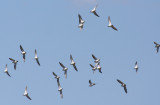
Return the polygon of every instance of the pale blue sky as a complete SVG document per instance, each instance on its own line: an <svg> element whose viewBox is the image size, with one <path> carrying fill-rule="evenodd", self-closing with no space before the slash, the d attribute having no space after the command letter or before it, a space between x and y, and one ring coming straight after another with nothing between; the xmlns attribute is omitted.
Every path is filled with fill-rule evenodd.
<svg viewBox="0 0 160 105"><path fill-rule="evenodd" d="M0 100L1 98L0 105L82 105L152 105L159 105L160 90L160 75L160 53L157 54L153 42L160 43L160 35L159 30L160 20L160 16L159 12L160 8L160 1L156 0L136 0L132 1L126 0L57 0L0 0L0 46L1 50L0 63ZM90 54L93 54L101 59L102 73L101 75L97 70L94 75L89 64L94 62ZM63 91L64 99L61 99L58 90L57 84L52 74L53 71L61 77L60 81ZM81 32L78 27L78 13L80 14L85 21L84 28ZM58 62L61 62L69 68L68 73L68 77L66 80L62 70ZM76 72L70 64L69 56L71 53L77 64L78 72ZM27 53L25 64L23 61L19 46L21 44ZM126 94L116 79L119 79L127 84L128 94ZM112 29L107 27L108 23L108 16L110 16L113 25L118 28L118 32ZM90 10L98 3L97 13L99 14L99 18L90 13ZM9 57L11 57L19 61L17 65L17 70L15 71ZM31 101L22 95L27 84L29 95L32 99ZM41 66L39 67L34 59L34 51L36 48ZM4 74L5 64L8 64L8 70L11 76L11 78ZM140 68L137 74L133 68L137 60ZM90 89L88 81L90 79L97 84Z"/></svg>

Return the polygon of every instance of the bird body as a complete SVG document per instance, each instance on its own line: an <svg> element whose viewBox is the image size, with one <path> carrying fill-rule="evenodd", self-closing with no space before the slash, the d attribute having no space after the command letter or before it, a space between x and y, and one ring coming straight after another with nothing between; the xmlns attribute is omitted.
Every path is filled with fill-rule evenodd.
<svg viewBox="0 0 160 105"><path fill-rule="evenodd" d="M14 64L14 68L16 71L16 66L18 62L18 61L11 58L9 58L12 62Z"/></svg>
<svg viewBox="0 0 160 105"><path fill-rule="evenodd" d="M26 85L25 91L23 95L24 96L26 96L29 100L33 100L29 97L27 90L27 86Z"/></svg>
<svg viewBox="0 0 160 105"><path fill-rule="evenodd" d="M67 72L68 68L66 68L60 61L59 63L61 67L62 67L64 72L65 78L67 78Z"/></svg>
<svg viewBox="0 0 160 105"><path fill-rule="evenodd" d="M89 82L89 87L91 87L95 85L95 83L92 83L90 79Z"/></svg>

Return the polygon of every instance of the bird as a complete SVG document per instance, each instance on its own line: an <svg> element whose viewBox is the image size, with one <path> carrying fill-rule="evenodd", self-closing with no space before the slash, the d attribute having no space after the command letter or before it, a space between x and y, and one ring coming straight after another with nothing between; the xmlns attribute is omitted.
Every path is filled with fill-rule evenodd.
<svg viewBox="0 0 160 105"><path fill-rule="evenodd" d="M137 72L139 68L137 62L138 61L136 61L134 69L137 71L135 72Z"/></svg>
<svg viewBox="0 0 160 105"><path fill-rule="evenodd" d="M22 53L23 57L24 63L25 61L25 55L27 52L26 53L21 45L20 44L21 55Z"/></svg>
<svg viewBox="0 0 160 105"><path fill-rule="evenodd" d="M60 61L59 63L61 67L62 67L64 72L65 78L67 78L67 72L68 68L66 68Z"/></svg>
<svg viewBox="0 0 160 105"><path fill-rule="evenodd" d="M98 5L96 5L90 12L94 14L95 16L100 17L96 12L96 9Z"/></svg>
<svg viewBox="0 0 160 105"><path fill-rule="evenodd" d="M7 64L6 64L4 72L10 77L11 77L8 71Z"/></svg>
<svg viewBox="0 0 160 105"><path fill-rule="evenodd" d="M25 91L23 95L24 96L26 96L29 100L33 100L29 97L27 90L27 86L26 85Z"/></svg>
<svg viewBox="0 0 160 105"><path fill-rule="evenodd" d="M157 53L158 53L160 45L160 44L159 44L155 42L154 42L156 50L157 48Z"/></svg>
<svg viewBox="0 0 160 105"><path fill-rule="evenodd" d="M95 85L95 83L92 83L90 79L89 82L89 87L91 87Z"/></svg>
<svg viewBox="0 0 160 105"><path fill-rule="evenodd" d="M102 73L100 63L99 61L96 65L98 70L99 70L100 73Z"/></svg>
<svg viewBox="0 0 160 105"><path fill-rule="evenodd" d="M97 63L100 62L100 59L96 58L92 53L92 56L95 61L93 62Z"/></svg>
<svg viewBox="0 0 160 105"><path fill-rule="evenodd" d="M62 99L63 97L62 91L63 89L60 84L59 80L59 78L57 82L58 84L58 90L60 93Z"/></svg>
<svg viewBox="0 0 160 105"><path fill-rule="evenodd" d="M97 68L98 67L91 65L93 64L90 64L91 68L92 66L93 74L94 72Z"/></svg>
<svg viewBox="0 0 160 105"><path fill-rule="evenodd" d="M74 64L76 64L73 59L72 55L70 55L71 65L73 65L74 69L77 71L78 71L76 65Z"/></svg>
<svg viewBox="0 0 160 105"><path fill-rule="evenodd" d="M112 27L114 30L118 31L117 28L113 27L115 26L111 24L111 20L109 15L108 18L108 23L109 21L108 27Z"/></svg>
<svg viewBox="0 0 160 105"><path fill-rule="evenodd" d="M79 26L78 26L80 29L81 31L83 28L83 26L85 22L82 18L80 14L78 14L79 20Z"/></svg>
<svg viewBox="0 0 160 105"><path fill-rule="evenodd" d="M37 56L37 52L35 48L35 57L34 57L38 65L40 66L39 59L38 61L39 57Z"/></svg>
<svg viewBox="0 0 160 105"><path fill-rule="evenodd" d="M56 80L57 78L57 84L58 82L60 77L56 74L53 72L52 73L55 77Z"/></svg>
<svg viewBox="0 0 160 105"><path fill-rule="evenodd" d="M124 87L124 90L127 95L127 91L126 84L121 81L118 79L116 80L122 85L120 86Z"/></svg>
<svg viewBox="0 0 160 105"><path fill-rule="evenodd" d="M9 58L12 62L13 64L14 62L14 68L16 71L16 66L18 62L18 61L11 58Z"/></svg>

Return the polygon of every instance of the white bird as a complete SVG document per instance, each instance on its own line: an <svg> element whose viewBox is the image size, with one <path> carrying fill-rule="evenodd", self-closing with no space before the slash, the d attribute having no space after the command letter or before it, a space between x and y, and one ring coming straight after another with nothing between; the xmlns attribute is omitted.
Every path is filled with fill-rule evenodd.
<svg viewBox="0 0 160 105"><path fill-rule="evenodd" d="M27 90L27 86L26 85L25 91L23 95L24 96L26 96L29 100L33 100L29 97Z"/></svg>
<svg viewBox="0 0 160 105"><path fill-rule="evenodd" d="M37 52L35 48L35 59L38 65L40 66L39 59L38 55L37 57Z"/></svg>
<svg viewBox="0 0 160 105"><path fill-rule="evenodd" d="M160 45L160 44L159 44L155 42L154 42L156 50L157 48L157 53L158 53Z"/></svg>
<svg viewBox="0 0 160 105"><path fill-rule="evenodd" d="M97 63L100 62L100 59L96 58L92 53L92 56L95 61L93 62Z"/></svg>
<svg viewBox="0 0 160 105"><path fill-rule="evenodd" d="M21 45L20 46L21 53L23 56L24 63L25 61L25 55L26 53Z"/></svg>
<svg viewBox="0 0 160 105"><path fill-rule="evenodd" d="M100 63L99 61L96 65L98 70L99 70L100 73L102 73Z"/></svg>
<svg viewBox="0 0 160 105"><path fill-rule="evenodd" d="M136 61L134 69L137 71L135 72L137 72L139 68L137 62L138 61Z"/></svg>
<svg viewBox="0 0 160 105"><path fill-rule="evenodd" d="M8 71L7 64L6 64L4 72L10 77L11 77Z"/></svg>
<svg viewBox="0 0 160 105"><path fill-rule="evenodd" d="M72 55L70 55L71 65L73 65L74 69L77 71L78 71L76 65L74 64L76 64L73 59Z"/></svg>
<svg viewBox="0 0 160 105"><path fill-rule="evenodd" d="M63 97L62 91L63 89L60 84L59 80L57 81L58 85L58 90L60 93L62 99Z"/></svg>
<svg viewBox="0 0 160 105"><path fill-rule="evenodd" d="M83 26L85 22L82 18L80 14L78 14L79 20L79 26L78 26L80 29L81 31L83 28Z"/></svg>
<svg viewBox="0 0 160 105"><path fill-rule="evenodd" d="M89 82L89 87L91 87L95 85L95 83L92 83L90 79Z"/></svg>
<svg viewBox="0 0 160 105"><path fill-rule="evenodd" d="M90 12L94 14L94 15L98 17L100 16L96 13L96 9L98 5L96 5Z"/></svg>
<svg viewBox="0 0 160 105"><path fill-rule="evenodd" d="M14 62L14 68L16 71L16 66L18 61L11 58L9 58L12 62L13 64Z"/></svg>
<svg viewBox="0 0 160 105"><path fill-rule="evenodd" d="M68 68L66 68L60 61L59 63L61 67L62 67L64 72L65 78L67 78L67 72Z"/></svg>
<svg viewBox="0 0 160 105"><path fill-rule="evenodd" d="M118 31L117 28L113 27L115 26L111 24L111 20L109 15L108 17L108 21L109 23L108 27L112 27L114 30Z"/></svg>

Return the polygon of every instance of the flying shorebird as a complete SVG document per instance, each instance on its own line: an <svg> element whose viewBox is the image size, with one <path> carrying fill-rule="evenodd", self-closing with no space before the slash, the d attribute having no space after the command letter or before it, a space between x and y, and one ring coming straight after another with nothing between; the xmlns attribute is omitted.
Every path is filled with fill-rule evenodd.
<svg viewBox="0 0 160 105"><path fill-rule="evenodd" d="M38 65L40 66L39 59L38 61L39 57L37 56L37 52L35 48L35 59Z"/></svg>
<svg viewBox="0 0 160 105"><path fill-rule="evenodd" d="M25 61L25 55L26 53L20 44L21 55L22 53L23 57L24 63Z"/></svg>
<svg viewBox="0 0 160 105"><path fill-rule="evenodd" d="M16 71L16 66L18 61L11 58L9 58L12 62L13 64L14 62L14 68Z"/></svg>
<svg viewBox="0 0 160 105"><path fill-rule="evenodd" d="M100 59L96 58L92 53L92 56L95 61L93 62L97 63L100 62Z"/></svg>
<svg viewBox="0 0 160 105"><path fill-rule="evenodd" d="M72 55L70 55L71 65L73 65L74 69L77 71L78 71L76 65L74 64L76 64L73 59Z"/></svg>
<svg viewBox="0 0 160 105"><path fill-rule="evenodd" d="M94 15L98 17L100 16L96 13L96 9L98 5L96 5L90 12L94 14Z"/></svg>
<svg viewBox="0 0 160 105"><path fill-rule="evenodd" d="M112 27L114 30L119 31L111 24L111 20L109 15L108 17L108 21L109 23L108 27Z"/></svg>
<svg viewBox="0 0 160 105"><path fill-rule="evenodd" d="M60 61L59 63L61 67L62 67L64 72L65 78L67 78L67 72L68 68L66 68Z"/></svg>
<svg viewBox="0 0 160 105"><path fill-rule="evenodd" d="M100 63L99 61L96 65L98 70L99 70L100 73L102 73Z"/></svg>
<svg viewBox="0 0 160 105"><path fill-rule="evenodd" d="M121 81L117 79L117 81L122 85L120 86L124 87L125 92L127 93L127 91L126 84Z"/></svg>
<svg viewBox="0 0 160 105"><path fill-rule="evenodd" d="M137 62L138 61L136 61L134 69L137 71L135 72L137 72L139 68Z"/></svg>
<svg viewBox="0 0 160 105"><path fill-rule="evenodd" d="M91 65L93 64L90 64L91 68L92 66L93 74L94 72L97 68L98 67Z"/></svg>
<svg viewBox="0 0 160 105"><path fill-rule="evenodd" d="M57 82L58 84L58 90L60 93L62 99L63 97L62 91L63 89L60 84L59 80L59 78Z"/></svg>
<svg viewBox="0 0 160 105"><path fill-rule="evenodd" d="M78 26L80 29L81 31L83 28L83 26L85 22L82 18L80 14L78 14L79 20L79 26Z"/></svg>
<svg viewBox="0 0 160 105"><path fill-rule="evenodd" d="M160 44L159 44L155 42L154 42L156 50L157 48L157 53L158 53L160 45Z"/></svg>
<svg viewBox="0 0 160 105"><path fill-rule="evenodd" d="M55 77L57 80L57 84L58 82L60 77L56 74L53 72L52 73Z"/></svg>
<svg viewBox="0 0 160 105"><path fill-rule="evenodd" d="M95 85L95 83L92 83L90 79L89 82L90 85L88 86L91 87Z"/></svg>
<svg viewBox="0 0 160 105"><path fill-rule="evenodd" d="M4 72L10 77L11 77L8 71L7 64L6 64Z"/></svg>
<svg viewBox="0 0 160 105"><path fill-rule="evenodd" d="M23 95L24 96L26 96L29 100L33 100L29 97L27 90L27 86L26 85L25 91Z"/></svg>

